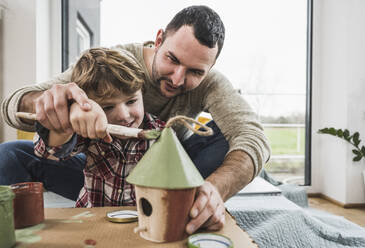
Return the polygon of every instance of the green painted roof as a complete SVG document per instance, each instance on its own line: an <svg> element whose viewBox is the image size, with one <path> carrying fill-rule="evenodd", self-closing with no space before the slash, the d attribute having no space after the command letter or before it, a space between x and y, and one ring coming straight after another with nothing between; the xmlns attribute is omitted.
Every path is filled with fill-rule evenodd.
<svg viewBox="0 0 365 248"><path fill-rule="evenodd" d="M160 137L150 148L145 154L134 169L127 178L127 182L141 186L168 189L177 189L192 188L200 186L204 183L204 180L186 152L171 128L164 128Z"/></svg>

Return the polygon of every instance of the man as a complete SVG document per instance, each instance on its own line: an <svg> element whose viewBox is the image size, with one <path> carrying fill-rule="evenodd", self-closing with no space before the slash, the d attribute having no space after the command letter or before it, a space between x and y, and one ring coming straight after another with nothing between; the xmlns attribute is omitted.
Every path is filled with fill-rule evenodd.
<svg viewBox="0 0 365 248"><path fill-rule="evenodd" d="M258 173L269 156L270 150L260 125L251 109L223 75L212 69L223 45L225 32L223 23L213 10L205 6L191 6L180 11L167 26L165 30L159 30L154 43L132 44L117 47L114 49L124 49L132 53L147 74L147 79L145 84L144 103L146 110L164 120L179 114L195 118L202 111L210 112L215 122L210 123L216 133L213 137L201 138L190 134L183 126L175 128L179 138L199 170L206 179L205 184L198 189L197 196L190 213L192 219L185 228L188 233L192 233L200 227L205 227L210 230L219 230L224 224L224 202L250 182ZM15 111L35 112L39 122L49 129L61 132L72 132L69 121L68 106L70 101L77 101L87 112L90 108L86 94L74 84L70 82L71 68L48 83L24 87L5 99L2 106L3 118L12 126L27 130L34 130L33 123L28 123L15 117ZM43 181L48 189L72 198L75 191L81 188L79 174L74 167L82 168L82 157L70 164L60 165L51 165L42 160L34 161L31 144L23 142L0 144L0 152L5 149L12 149L12 154L4 159L6 165L0 163L0 184L4 183L8 184L23 179ZM70 178L70 182L62 182L56 173L65 174ZM8 174L4 176L5 169Z"/></svg>

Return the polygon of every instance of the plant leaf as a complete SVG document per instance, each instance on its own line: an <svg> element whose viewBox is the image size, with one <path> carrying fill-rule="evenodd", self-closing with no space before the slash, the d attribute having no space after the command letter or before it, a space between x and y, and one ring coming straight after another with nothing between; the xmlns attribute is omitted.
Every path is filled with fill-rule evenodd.
<svg viewBox="0 0 365 248"><path fill-rule="evenodd" d="M360 142L359 137L359 133L357 132L355 132L352 138L355 145L356 146L358 146Z"/></svg>
<svg viewBox="0 0 365 248"><path fill-rule="evenodd" d="M344 138L346 138L347 139L350 135L349 130L345 129L343 133Z"/></svg>
<svg viewBox="0 0 365 248"><path fill-rule="evenodd" d="M341 138L343 137L343 133L342 129L338 129L337 132L337 136Z"/></svg>
<svg viewBox="0 0 365 248"><path fill-rule="evenodd" d="M355 149L353 149L352 152L357 156L362 156L361 152Z"/></svg>
<svg viewBox="0 0 365 248"><path fill-rule="evenodd" d="M354 141L359 139L359 132L355 132L353 136Z"/></svg>
<svg viewBox="0 0 365 248"><path fill-rule="evenodd" d="M324 129L319 129L318 132L320 133L327 134L331 134L331 133L329 128L322 128Z"/></svg>
<svg viewBox="0 0 365 248"><path fill-rule="evenodd" d="M328 128L322 128L324 129L319 129L318 132L321 133L327 133L328 132Z"/></svg>
<svg viewBox="0 0 365 248"><path fill-rule="evenodd" d="M363 146L361 147L361 151L363 155L364 157L365 155L365 147Z"/></svg>
<svg viewBox="0 0 365 248"><path fill-rule="evenodd" d="M337 130L335 128L331 127L330 129L329 127L328 133L332 135L336 136L337 132Z"/></svg>
<svg viewBox="0 0 365 248"><path fill-rule="evenodd" d="M354 157L353 160L355 162L360 161L362 157L361 155Z"/></svg>
<svg viewBox="0 0 365 248"><path fill-rule="evenodd" d="M337 132L338 131L334 128L332 127L330 128L326 128L320 129L319 128L318 133L327 134L331 135L336 136Z"/></svg>

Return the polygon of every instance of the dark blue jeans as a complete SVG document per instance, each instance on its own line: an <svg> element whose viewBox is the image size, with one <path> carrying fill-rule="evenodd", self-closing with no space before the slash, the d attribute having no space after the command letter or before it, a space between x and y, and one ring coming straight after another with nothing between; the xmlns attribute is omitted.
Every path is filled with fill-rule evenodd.
<svg viewBox="0 0 365 248"><path fill-rule="evenodd" d="M213 129L214 134L211 136L200 136L196 134L193 135L188 139L182 143L183 146L192 160L202 176L206 178L219 167L222 163L229 148L228 142L226 140L218 127L214 121L210 121L207 125Z"/></svg>
<svg viewBox="0 0 365 248"><path fill-rule="evenodd" d="M38 181L43 182L45 188L50 191L57 193L69 199L76 200L80 190L84 183L83 169L86 161L85 154L80 154L75 156L68 160L60 162L38 158L34 153L32 141L14 141L0 144L0 185L9 185L14 183L30 181ZM228 149L228 144L218 128L213 121L208 124L214 131L214 135L206 137L194 135L184 142L183 145L190 157L204 178L210 175L216 168L220 166Z"/></svg>

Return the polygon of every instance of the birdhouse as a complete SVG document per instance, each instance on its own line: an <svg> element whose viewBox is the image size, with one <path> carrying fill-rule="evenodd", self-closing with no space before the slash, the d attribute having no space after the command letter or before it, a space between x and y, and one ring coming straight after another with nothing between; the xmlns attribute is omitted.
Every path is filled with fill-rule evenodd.
<svg viewBox="0 0 365 248"><path fill-rule="evenodd" d="M204 183L203 179L171 128L165 128L160 137L150 148L127 178L128 182L135 185L136 198L138 215L139 226L137 230L142 238L156 242L170 242L185 239L185 227L189 220L189 213L194 201L196 189Z"/></svg>

